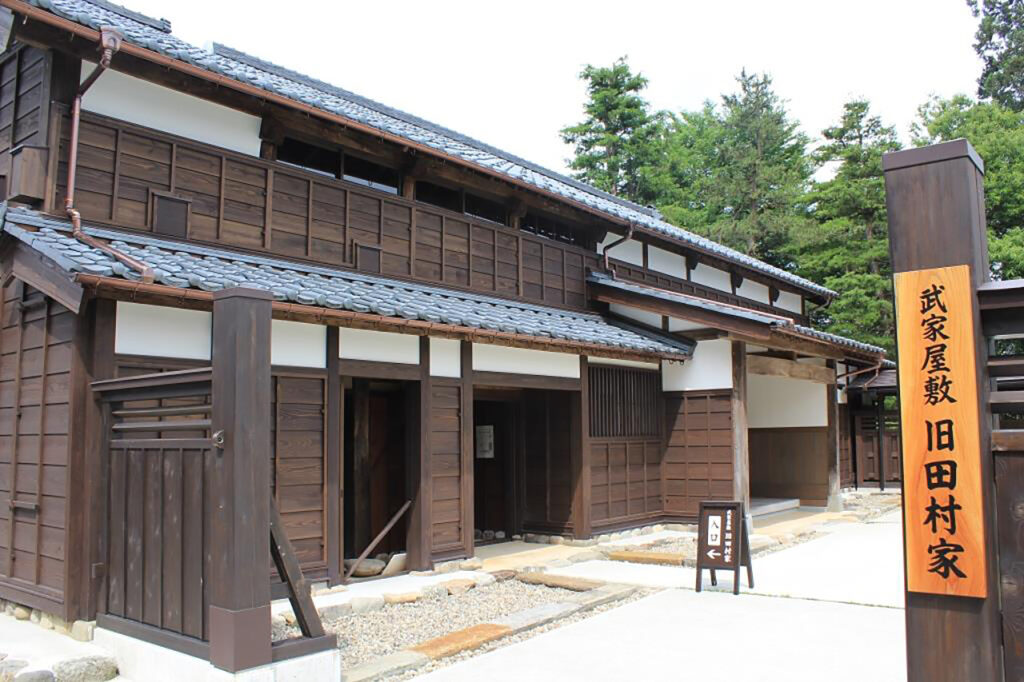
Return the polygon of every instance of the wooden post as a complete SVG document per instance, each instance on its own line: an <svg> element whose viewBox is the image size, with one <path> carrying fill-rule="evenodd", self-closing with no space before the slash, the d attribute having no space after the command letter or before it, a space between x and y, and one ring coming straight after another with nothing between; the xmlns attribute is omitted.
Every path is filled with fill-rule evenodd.
<svg viewBox="0 0 1024 682"><path fill-rule="evenodd" d="M215 449L209 466L208 521L210 563L208 583L210 663L231 672L271 663L270 593L270 436L268 411L271 400L270 339L272 294L262 291L234 288L214 293L213 338L212 432L223 432L223 447Z"/></svg>
<svg viewBox="0 0 1024 682"><path fill-rule="evenodd" d="M371 521L370 490L371 486L370 449L369 437L370 403L369 383L367 379L355 378L352 384L352 412L353 424L352 447L352 478L349 493L353 501L352 514L353 549L357 553L362 552L371 539L370 525Z"/></svg>
<svg viewBox="0 0 1024 682"><path fill-rule="evenodd" d="M840 472L839 418L837 394L837 383L826 384L827 432L826 441L827 475L828 484L827 501L827 507L829 512L841 512L843 506L842 502ZM836 361L828 360L827 365L831 370L836 370Z"/></svg>
<svg viewBox="0 0 1024 682"><path fill-rule="evenodd" d="M892 266L894 273L968 264L974 288L989 279L983 187L983 163L965 139L947 143L883 155ZM998 560L995 539L996 518L992 491L993 471L986 362L988 350L976 305L973 322L976 344L981 463L982 497L980 506L986 526L984 548L987 567L987 596L979 599L913 592L906 593L908 682L950 682L962 680L1003 680L999 602Z"/></svg>
<svg viewBox="0 0 1024 682"><path fill-rule="evenodd" d="M331 585L337 585L342 579L343 535L342 489L343 485L342 452L344 405L344 392L341 384L339 351L340 335L339 327L329 325L327 329L326 358L327 377L326 432L327 443L326 488L327 530L325 535L328 566L328 578Z"/></svg>
<svg viewBox="0 0 1024 682"><path fill-rule="evenodd" d="M749 476L749 449L747 411L747 370L746 343L734 340L731 345L732 351L732 380L733 388L731 405L733 452L733 499L743 503L748 525L751 519Z"/></svg>
<svg viewBox="0 0 1024 682"><path fill-rule="evenodd" d="M474 468L475 464L474 399L472 361L472 342L464 340L460 344L460 365L461 387L460 392L462 409L460 422L461 426L462 480L461 484L463 537L466 557L472 557L475 552L475 510L474 505L475 499Z"/></svg>
<svg viewBox="0 0 1024 682"><path fill-rule="evenodd" d="M592 533L590 450L589 385L589 369L587 356L580 355L580 391L574 396L572 406L572 437L573 499L573 523L574 537L578 539L589 539Z"/></svg>
<svg viewBox="0 0 1024 682"><path fill-rule="evenodd" d="M421 336L419 357L420 363L419 407L417 423L408 425L418 431L418 453L414 452L411 458L408 479L410 483L410 497L413 501L409 521L407 539L407 566L413 570L428 570L432 567L431 552L431 504L432 500L431 451L432 392L430 372L430 357L429 336Z"/></svg>

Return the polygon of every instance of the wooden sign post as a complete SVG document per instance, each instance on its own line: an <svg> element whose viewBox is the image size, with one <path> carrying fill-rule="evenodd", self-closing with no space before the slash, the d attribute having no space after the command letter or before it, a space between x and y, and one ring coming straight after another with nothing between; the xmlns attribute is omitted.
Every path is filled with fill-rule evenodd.
<svg viewBox="0 0 1024 682"><path fill-rule="evenodd" d="M717 585L716 569L730 570L734 571L733 593L738 595L740 584L740 570L743 565L747 567L748 587L754 587L747 526L744 515L743 503L738 501L723 502L701 501L699 510L696 591L701 592L703 570L710 570L712 586Z"/></svg>
<svg viewBox="0 0 1024 682"><path fill-rule="evenodd" d="M907 673L909 682L952 682L1003 679L993 491L993 464L986 361L988 350L976 299L977 288L989 278L983 187L984 164L965 139L883 155L891 259L895 280L902 437L906 575Z"/></svg>
<svg viewBox="0 0 1024 682"><path fill-rule="evenodd" d="M903 464L904 526L907 590L915 592L984 598L987 593L987 572L985 548L985 518L983 514L976 341L974 324L976 303L968 265L899 272L894 277L898 345Z"/></svg>

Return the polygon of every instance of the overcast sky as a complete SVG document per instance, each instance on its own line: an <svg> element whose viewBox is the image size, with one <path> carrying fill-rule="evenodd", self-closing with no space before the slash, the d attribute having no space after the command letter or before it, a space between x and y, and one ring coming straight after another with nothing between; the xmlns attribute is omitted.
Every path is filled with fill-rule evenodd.
<svg viewBox="0 0 1024 682"><path fill-rule="evenodd" d="M777 0L573 1L461 2L441 0L373 2L178 0L118 0L133 9L171 20L175 34L197 45L217 41L452 128L556 170L563 170L571 149L561 142L558 129L581 119L585 91L577 76L584 64L607 65L622 54L651 81L646 97L657 109L692 109L733 89L735 76L742 68L771 74L792 115L813 139L838 118L845 100L863 95L905 141L918 106L932 93L948 96L960 92L974 95L980 63L971 47L976 24L964 0Z"/></svg>

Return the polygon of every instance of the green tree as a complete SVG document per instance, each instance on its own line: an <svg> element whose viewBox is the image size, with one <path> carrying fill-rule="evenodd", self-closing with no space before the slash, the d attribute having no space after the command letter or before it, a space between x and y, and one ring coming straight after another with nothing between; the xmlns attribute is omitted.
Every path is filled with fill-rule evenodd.
<svg viewBox="0 0 1024 682"><path fill-rule="evenodd" d="M814 183L809 196L814 220L793 231L791 240L784 248L796 263L799 274L840 292L840 297L827 306L812 311L816 327L883 347L891 351L894 347L894 325L891 300L891 267L889 263L885 194L881 163L882 154L900 148L895 128L884 125L879 117L872 114L868 100L856 99L845 104L839 123L822 131L824 142L814 153L813 159L819 165L835 169L830 180Z"/></svg>
<svg viewBox="0 0 1024 682"><path fill-rule="evenodd" d="M983 99L989 99L1015 111L1024 111L1024 0L967 0L975 17L980 17L979 27L976 33L975 50L985 63L979 81L978 96Z"/></svg>
<svg viewBox="0 0 1024 682"><path fill-rule="evenodd" d="M1013 111L995 102L976 102L962 94L949 99L932 98L918 109L918 120L911 131L915 145L932 144L964 137L975 147L985 164L985 191L986 215L989 232L989 251L994 276L1003 279L1024 278L1024 112Z"/></svg>
<svg viewBox="0 0 1024 682"><path fill-rule="evenodd" d="M707 102L702 110L671 116L666 129L665 160L654 186L668 188L657 195L658 206L669 219L719 242L777 265L786 265L782 247L790 231L806 218L804 197L812 170L806 151L808 140L798 129L798 123L791 120L783 102L774 91L770 76L742 72L738 78L738 92L723 96L720 108Z"/></svg>
<svg viewBox="0 0 1024 682"><path fill-rule="evenodd" d="M648 82L640 73L633 74L624 56L609 67L586 66L579 75L587 84L588 100L585 106L585 118L581 123L563 128L561 134L563 141L574 146L574 157L568 162L578 178L614 195L645 204L653 202L657 194L654 184L662 154L663 131L662 114L652 112L642 94Z"/></svg>

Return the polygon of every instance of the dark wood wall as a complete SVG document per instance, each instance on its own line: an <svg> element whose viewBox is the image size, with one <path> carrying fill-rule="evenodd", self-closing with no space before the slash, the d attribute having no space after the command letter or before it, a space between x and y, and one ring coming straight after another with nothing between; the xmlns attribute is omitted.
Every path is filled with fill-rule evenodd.
<svg viewBox="0 0 1024 682"><path fill-rule="evenodd" d="M464 449L463 427L472 428L471 422L463 424L462 384L435 378L431 380L430 468L431 480L431 552L434 557L464 554L468 535L472 535L472 529L464 526L464 507L469 501L472 489L466 490L470 480Z"/></svg>
<svg viewBox="0 0 1024 682"><path fill-rule="evenodd" d="M445 210L275 162L248 157L85 112L81 124L76 203L86 221L152 231L153 202L163 193L189 200L188 238L393 276L436 283L558 306L585 308L585 269L597 266L598 258L593 252ZM61 117L61 144L51 205L57 207L64 192L69 127L67 115Z"/></svg>
<svg viewBox="0 0 1024 682"><path fill-rule="evenodd" d="M752 497L785 498L799 498L803 505L825 506L828 494L828 427L807 427L803 428L749 428L750 489Z"/></svg>
<svg viewBox="0 0 1024 682"><path fill-rule="evenodd" d="M9 177L11 157L10 150L20 145L47 145L49 100L51 95L50 80L53 58L52 53L35 47L20 45L0 56L0 176Z"/></svg>
<svg viewBox="0 0 1024 682"><path fill-rule="evenodd" d="M68 509L71 428L70 411L74 361L75 314L30 287L15 280L3 289L0 329L0 596L54 613L64 613L63 603L70 564L69 545L74 544L68 534L69 516L75 511Z"/></svg>
<svg viewBox="0 0 1024 682"><path fill-rule="evenodd" d="M665 514L696 518L700 501L712 499L728 500L733 498L733 444L731 402L732 390L673 392L665 394L666 423L665 452L662 465L665 496Z"/></svg>
<svg viewBox="0 0 1024 682"><path fill-rule="evenodd" d="M572 528L573 479L571 449L572 398L574 394L570 391L536 390L524 390L522 432L523 444L520 468L522 484L522 516L523 530L560 533L569 532Z"/></svg>
<svg viewBox="0 0 1024 682"><path fill-rule="evenodd" d="M856 482L854 463L853 445L851 433L851 419L849 405L841 403L838 407L839 466L840 474L840 485L845 488L854 486Z"/></svg>

